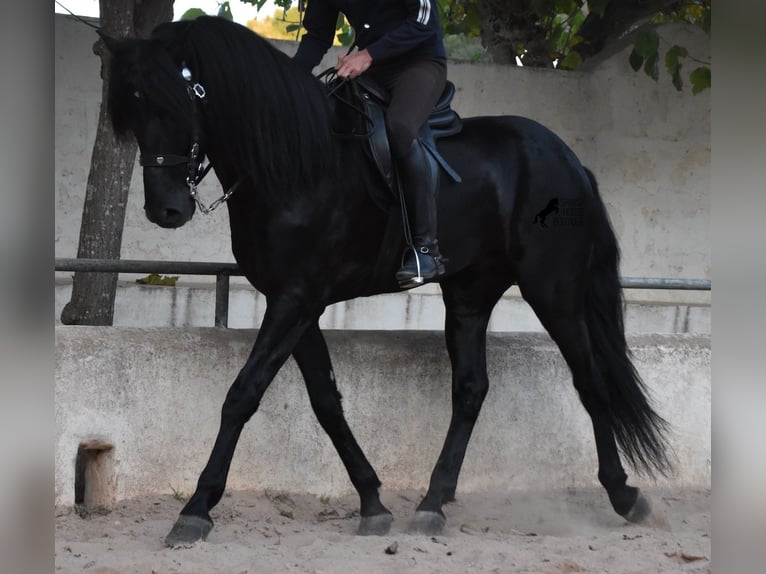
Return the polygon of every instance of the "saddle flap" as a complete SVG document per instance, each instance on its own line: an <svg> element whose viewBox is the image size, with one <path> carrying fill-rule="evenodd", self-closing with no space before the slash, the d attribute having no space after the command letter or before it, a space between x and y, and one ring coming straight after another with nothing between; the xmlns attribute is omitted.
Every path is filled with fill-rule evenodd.
<svg viewBox="0 0 766 574"><path fill-rule="evenodd" d="M445 137L458 133L462 126L462 121L457 113L450 106L456 92L455 84L448 80L442 93L432 111L427 121L433 132L435 138ZM390 92L369 77L363 74L357 80L362 96L385 109L390 102Z"/></svg>
<svg viewBox="0 0 766 574"><path fill-rule="evenodd" d="M389 145L385 122L385 112L390 102L390 92L376 82L369 76L363 74L350 83L335 79L331 91L346 104L342 113L335 112L334 116L337 126L336 133L349 137L361 137L367 141L365 148L369 157L390 190L396 194L396 184L395 167ZM451 102L456 91L454 83L447 81L444 89L425 124L421 128L419 137L432 158L437 162L454 181L461 181L460 176L449 165L437 150L434 140L456 134L462 129L462 119L451 107Z"/></svg>
<svg viewBox="0 0 766 574"><path fill-rule="evenodd" d="M364 74L355 79L365 97L370 98L380 105L386 107L390 101L390 92L376 82L370 77Z"/></svg>

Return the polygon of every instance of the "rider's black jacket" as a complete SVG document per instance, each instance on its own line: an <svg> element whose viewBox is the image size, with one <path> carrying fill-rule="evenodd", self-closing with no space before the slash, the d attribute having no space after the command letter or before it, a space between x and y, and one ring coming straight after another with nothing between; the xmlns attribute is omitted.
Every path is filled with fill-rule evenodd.
<svg viewBox="0 0 766 574"><path fill-rule="evenodd" d="M339 13L343 13L355 31L357 47L367 49L375 65L391 61L401 56L408 58L435 58L442 59L446 57L443 42L443 34L439 20L437 0L308 0L303 22L306 32L293 59L309 71L316 66L333 43Z"/></svg>

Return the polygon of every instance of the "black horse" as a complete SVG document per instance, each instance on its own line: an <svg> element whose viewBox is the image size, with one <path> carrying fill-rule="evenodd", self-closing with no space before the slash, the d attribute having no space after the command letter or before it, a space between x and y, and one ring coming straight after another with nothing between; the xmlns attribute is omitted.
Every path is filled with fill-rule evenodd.
<svg viewBox="0 0 766 574"><path fill-rule="evenodd" d="M102 36L112 55L108 105L116 133L135 135L141 152L147 218L164 228L182 227L194 214L196 186L206 156L227 193L233 255L247 278L267 299L267 309L250 356L231 386L222 407L220 431L195 490L165 541L171 545L205 538L213 526L209 513L222 497L238 438L282 364L292 355L304 378L313 411L334 445L360 498L360 534L387 533L393 517L379 499L380 481L346 423L327 347L317 322L327 306L340 301L399 290L395 275L404 246L399 208L381 209L367 191L385 186L359 140L336 137L325 83L295 66L289 57L243 26L210 16L162 25L147 39L113 39ZM439 241L448 259L440 284L446 311L445 339L452 366L452 417L443 448L411 525L415 531L435 533L446 524L441 505L453 500L467 445L488 388L485 351L486 329L494 306L508 288L516 283L565 358L581 401L592 419L599 465L598 475L615 511L630 521L643 522L653 514L646 496L627 482L617 445L633 468L651 475L668 472L667 424L651 407L643 384L630 359L623 328L618 245L592 174L554 133L530 119L509 116L465 118L461 133L439 141L439 151L462 178L461 184L442 176L438 196ZM554 197L582 204L582 224L545 228L532 224L535 214Z"/></svg>

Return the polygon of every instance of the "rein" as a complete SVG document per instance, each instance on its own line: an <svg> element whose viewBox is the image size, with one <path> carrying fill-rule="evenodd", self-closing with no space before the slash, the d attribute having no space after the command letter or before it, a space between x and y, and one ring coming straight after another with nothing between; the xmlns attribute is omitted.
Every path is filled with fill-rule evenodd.
<svg viewBox="0 0 766 574"><path fill-rule="evenodd" d="M212 164L203 165L204 155L200 158L200 110L198 101L204 103L206 95L204 87L197 82L192 82L192 73L184 63L181 74L187 84L186 91L193 103L192 130L192 144L187 157L175 154L155 154L147 156L142 154L139 159L140 165L144 167L166 167L187 164L187 175L186 182L189 188L190 195L202 213L207 215L229 199L241 182L241 178L219 198L207 206L200 200L197 187L211 169Z"/></svg>
<svg viewBox="0 0 766 574"><path fill-rule="evenodd" d="M339 93L342 88L347 87L355 93L354 96L359 102L364 96L358 93L359 89L356 80L351 80L337 76L337 68L331 67L317 75L317 79L324 82L328 89L326 95L328 99L333 97L337 100L357 113L365 122L369 127L368 131L361 133L349 133L333 131L334 135L345 138L356 139L367 139L372 135L374 127L374 123L368 112L350 99Z"/></svg>

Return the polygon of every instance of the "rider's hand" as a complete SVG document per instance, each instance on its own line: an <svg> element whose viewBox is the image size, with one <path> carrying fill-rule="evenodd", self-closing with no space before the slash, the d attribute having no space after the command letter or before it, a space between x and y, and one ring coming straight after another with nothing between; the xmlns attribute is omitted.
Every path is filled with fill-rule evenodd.
<svg viewBox="0 0 766 574"><path fill-rule="evenodd" d="M337 69L337 75L342 78L353 79L357 77L368 69L372 63L372 58L367 50L354 51L347 55L338 58Z"/></svg>

